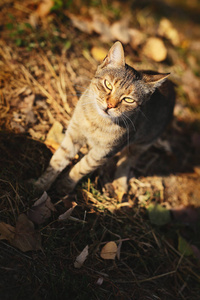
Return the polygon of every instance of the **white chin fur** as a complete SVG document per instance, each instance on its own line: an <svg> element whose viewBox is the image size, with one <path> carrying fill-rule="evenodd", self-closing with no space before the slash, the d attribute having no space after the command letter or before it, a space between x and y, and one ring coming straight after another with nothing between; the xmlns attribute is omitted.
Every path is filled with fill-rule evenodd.
<svg viewBox="0 0 200 300"><path fill-rule="evenodd" d="M101 116L109 118L110 117L98 104L97 102L96 104L97 110L98 112Z"/></svg>

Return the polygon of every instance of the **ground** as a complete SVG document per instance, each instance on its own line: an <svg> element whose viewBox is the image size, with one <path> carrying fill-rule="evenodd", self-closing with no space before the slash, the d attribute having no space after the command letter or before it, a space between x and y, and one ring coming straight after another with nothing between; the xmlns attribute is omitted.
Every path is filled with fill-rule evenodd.
<svg viewBox="0 0 200 300"><path fill-rule="evenodd" d="M200 295L200 103L200 54L199 16L200 6L198 0L189 2L165 0L152 5L147 1L130 1L109 3L105 1L73 1L45 1L44 7L36 0L18 1L11 0L0 3L0 158L0 296L4 299L104 299L198 299ZM165 132L149 151L143 155L135 168L129 186L129 192L121 199L120 195L110 196L105 190L105 182L110 180L117 158L115 158L107 165L81 181L71 198L60 199L59 187L55 185L41 199L30 182L31 178L38 178L45 169L52 154L59 145L79 97L94 74L98 64L103 58L115 40L122 40L128 63L138 69L151 69L171 73L170 78L175 84L177 94L173 120ZM118 247L113 259L105 259L101 249L111 241ZM87 245L89 253L78 269L74 264L77 257ZM84 147L72 162L74 163L88 150ZM39 199L40 203L33 204Z"/></svg>

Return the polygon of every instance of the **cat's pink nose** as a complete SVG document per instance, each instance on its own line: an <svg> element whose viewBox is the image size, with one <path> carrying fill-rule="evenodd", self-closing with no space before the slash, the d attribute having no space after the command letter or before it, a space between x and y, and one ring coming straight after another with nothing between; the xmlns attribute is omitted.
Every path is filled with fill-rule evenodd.
<svg viewBox="0 0 200 300"><path fill-rule="evenodd" d="M107 103L107 108L109 109L114 107L115 106L111 103Z"/></svg>
<svg viewBox="0 0 200 300"><path fill-rule="evenodd" d="M107 107L108 109L113 108L115 108L117 105L117 103L115 99L111 98L107 100Z"/></svg>

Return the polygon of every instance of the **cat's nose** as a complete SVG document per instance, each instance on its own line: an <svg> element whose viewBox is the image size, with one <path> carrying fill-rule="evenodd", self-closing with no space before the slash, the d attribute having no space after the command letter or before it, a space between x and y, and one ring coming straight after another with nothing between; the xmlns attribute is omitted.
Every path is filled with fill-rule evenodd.
<svg viewBox="0 0 200 300"><path fill-rule="evenodd" d="M107 99L107 107L108 109L113 108L115 108L117 105L117 101L113 99L109 99L108 101Z"/></svg>
<svg viewBox="0 0 200 300"><path fill-rule="evenodd" d="M107 107L108 109L116 107L111 103L107 103Z"/></svg>

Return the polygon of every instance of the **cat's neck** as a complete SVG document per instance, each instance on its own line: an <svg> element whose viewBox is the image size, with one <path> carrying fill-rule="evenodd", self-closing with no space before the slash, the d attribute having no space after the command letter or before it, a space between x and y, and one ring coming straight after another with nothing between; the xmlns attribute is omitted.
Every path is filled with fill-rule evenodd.
<svg viewBox="0 0 200 300"><path fill-rule="evenodd" d="M95 93L93 89L93 86L90 84L89 86L82 95L80 101L82 108L85 112L88 118L91 120L95 121L104 125L105 126L109 126L117 122L116 121L108 115L102 110L98 107L97 102L95 98Z"/></svg>

